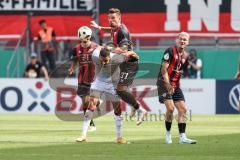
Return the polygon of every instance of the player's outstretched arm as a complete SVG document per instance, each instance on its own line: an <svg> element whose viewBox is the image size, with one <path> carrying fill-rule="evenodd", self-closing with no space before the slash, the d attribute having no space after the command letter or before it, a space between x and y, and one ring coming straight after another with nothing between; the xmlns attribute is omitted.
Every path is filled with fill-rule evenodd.
<svg viewBox="0 0 240 160"><path fill-rule="evenodd" d="M111 32L112 28L110 27L105 27L98 25L95 21L91 21L90 24L90 26L96 29L105 31L106 32Z"/></svg>
<svg viewBox="0 0 240 160"><path fill-rule="evenodd" d="M76 60L72 60L71 63L71 65L68 71L70 76L71 75L72 75L76 69L77 67L78 62Z"/></svg>
<svg viewBox="0 0 240 160"><path fill-rule="evenodd" d="M123 53L126 57L130 57L135 58L138 60L139 60L139 57L136 52L132 51L128 51Z"/></svg>

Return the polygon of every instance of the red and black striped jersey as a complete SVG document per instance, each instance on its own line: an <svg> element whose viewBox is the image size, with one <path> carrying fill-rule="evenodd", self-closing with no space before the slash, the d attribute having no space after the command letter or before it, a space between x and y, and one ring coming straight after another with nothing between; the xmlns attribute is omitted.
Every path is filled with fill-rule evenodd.
<svg viewBox="0 0 240 160"><path fill-rule="evenodd" d="M111 31L111 38L112 42L119 46L123 45L127 45L128 46L128 50L133 50L132 42L129 31L128 31L127 27L123 24L122 24L116 29Z"/></svg>
<svg viewBox="0 0 240 160"><path fill-rule="evenodd" d="M176 46L169 48L166 50L165 51L162 60L162 62L165 62L169 64L167 71L169 78L170 83L173 87L175 89L179 87L179 81L183 73L183 69L184 65L187 65L188 58L188 54L185 52L182 53L184 54L179 53ZM163 75L162 77L161 69L162 65L161 64L160 71L158 77L158 81L163 80Z"/></svg>
<svg viewBox="0 0 240 160"><path fill-rule="evenodd" d="M92 60L92 55L93 51L97 48L97 44L93 42L91 42L91 44L88 48L84 48L79 44L75 47L72 53L72 57L76 60L77 60L79 65L78 82L80 84L88 84L88 85L92 83L94 79L95 73L95 68L94 64Z"/></svg>

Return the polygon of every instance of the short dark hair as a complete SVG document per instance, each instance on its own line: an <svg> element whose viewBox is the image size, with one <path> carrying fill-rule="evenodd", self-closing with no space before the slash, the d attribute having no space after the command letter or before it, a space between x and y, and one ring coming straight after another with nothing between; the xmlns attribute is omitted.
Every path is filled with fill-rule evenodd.
<svg viewBox="0 0 240 160"><path fill-rule="evenodd" d="M100 52L100 56L105 58L109 56L110 56L110 51L107 47L103 47L105 48L102 48Z"/></svg>
<svg viewBox="0 0 240 160"><path fill-rule="evenodd" d="M114 14L115 13L121 15L121 13L119 9L117 8L111 8L108 10L108 14Z"/></svg>
<svg viewBox="0 0 240 160"><path fill-rule="evenodd" d="M39 25L43 25L42 24L47 22L45 21L47 20L43 19L39 21Z"/></svg>

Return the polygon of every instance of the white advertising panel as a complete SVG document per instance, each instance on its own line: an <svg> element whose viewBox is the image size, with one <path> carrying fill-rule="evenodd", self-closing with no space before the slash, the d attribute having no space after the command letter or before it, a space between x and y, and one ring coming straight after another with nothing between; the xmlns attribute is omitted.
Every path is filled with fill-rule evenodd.
<svg viewBox="0 0 240 160"><path fill-rule="evenodd" d="M66 79L65 81L53 80L50 84L42 79L0 79L0 113L49 113L53 114L57 111L69 111L73 113L79 113L81 109L81 100L76 94L76 89L77 79ZM188 109L188 113L190 109L193 114L216 114L215 95L215 88L216 84L215 80L182 80L181 87L185 96L186 102ZM153 79L137 79L134 84L130 89L130 91L136 98L141 106L148 110L152 114L160 114L165 112L165 106L158 102L157 88L155 84L157 80ZM130 113L130 107L126 103L122 102L123 111L127 111L127 113ZM106 110L111 110L111 106L106 106Z"/></svg>

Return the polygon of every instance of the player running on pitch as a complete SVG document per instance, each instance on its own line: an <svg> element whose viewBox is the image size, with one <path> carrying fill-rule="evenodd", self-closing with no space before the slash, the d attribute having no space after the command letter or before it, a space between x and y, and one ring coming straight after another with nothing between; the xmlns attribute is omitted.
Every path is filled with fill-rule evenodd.
<svg viewBox="0 0 240 160"><path fill-rule="evenodd" d="M84 112L86 112L88 105L86 101L86 97L90 94L90 87L92 82L93 82L95 74L95 67L92 61L92 54L93 50L97 48L97 44L91 41L92 31L89 27L85 26L83 26L78 29L78 37L80 41L80 43L76 45L72 51L71 52L71 59L72 61L71 66L69 70L69 74L71 75L74 73L77 66L77 64L79 69L78 78L78 87L77 92L78 96L82 99L83 108ZM91 120L89 131L95 131L96 129L94 122Z"/></svg>

